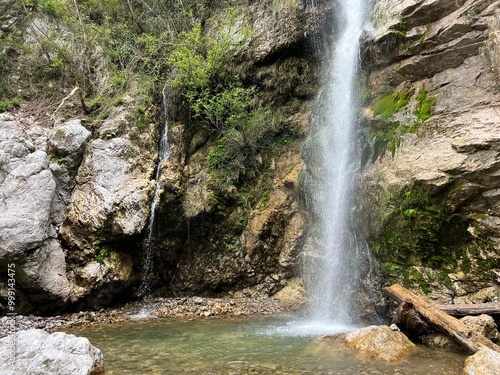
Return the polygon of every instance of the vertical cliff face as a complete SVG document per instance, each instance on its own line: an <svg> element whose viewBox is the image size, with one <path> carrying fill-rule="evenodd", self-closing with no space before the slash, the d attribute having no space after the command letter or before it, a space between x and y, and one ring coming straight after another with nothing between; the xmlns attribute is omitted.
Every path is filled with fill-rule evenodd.
<svg viewBox="0 0 500 375"><path fill-rule="evenodd" d="M142 276L142 243L153 194L160 121L159 93L164 82L175 78L175 72L167 72L166 58L174 43L172 25L189 32L191 19L184 6L194 5L204 39L219 40L218 27L237 14L232 27L248 26L248 37L231 66L231 76L237 76L243 90L253 93L243 107L259 113L248 129L235 124L238 133L222 133L198 124L199 118L182 108L182 100L172 101L169 133L171 157L159 167L161 191L154 237L153 287L166 294L214 294L240 290L243 295L267 295L280 289L292 274L304 226L297 199L297 183L302 166L301 147L318 78L318 30L329 22L322 2L314 8L309 1L234 1L229 4L214 2L210 8L182 1L156 21L165 29L162 35L151 32L151 23L159 13L147 8L139 19L110 5L89 13L86 20L94 26L84 24L73 9L55 8L50 4L19 9L6 0L0 6L9 10L0 19L2 87L8 88L0 98L0 111L11 111L0 116L0 295L0 310L6 310L6 266L16 263L17 313L55 313L64 309L102 308L123 297L132 298ZM130 23L127 30L112 23L103 29L103 18L110 16Z"/></svg>
<svg viewBox="0 0 500 375"><path fill-rule="evenodd" d="M162 167L161 178L163 192L156 228L153 284L163 292L178 294L194 293L213 294L239 291L248 296L268 295L282 288L295 271L296 259L300 249L304 224L299 208L297 184L302 166L301 143L306 131L311 101L315 95L318 73L318 52L313 45L320 28L328 21L320 9L296 1L276 1L255 3L240 2L235 5L240 18L234 24L246 24L253 31L235 65L246 86L255 89L251 106L260 117L255 127L240 130L242 139L204 128L197 128L174 117L170 124L171 157ZM223 8L214 10L205 22L206 33L210 33L228 15Z"/></svg>
<svg viewBox="0 0 500 375"><path fill-rule="evenodd" d="M500 25L499 2L490 0L452 1L375 1L371 27L366 32L363 60L367 74L369 93L364 112L365 134L370 146L365 155L367 164L364 175L363 202L366 228L370 236L371 248L380 260L381 269L386 282L399 281L441 302L461 302L486 301L499 297L500 265L500 150L499 31Z"/></svg>

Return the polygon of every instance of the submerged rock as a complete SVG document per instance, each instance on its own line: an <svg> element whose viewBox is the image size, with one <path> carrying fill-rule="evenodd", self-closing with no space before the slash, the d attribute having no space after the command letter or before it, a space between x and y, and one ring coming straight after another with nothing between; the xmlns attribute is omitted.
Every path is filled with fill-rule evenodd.
<svg viewBox="0 0 500 375"><path fill-rule="evenodd" d="M50 334L41 330L33 329L15 333L0 340L0 372L4 375L34 374L41 375L104 375L104 365L102 352L91 344L88 339L61 332Z"/></svg>
<svg viewBox="0 0 500 375"><path fill-rule="evenodd" d="M460 352L464 351L464 347L448 336L440 333L433 333L422 337L422 343L427 346L431 348L448 350L454 352Z"/></svg>
<svg viewBox="0 0 500 375"><path fill-rule="evenodd" d="M464 368L463 375L497 375L499 371L500 367L500 354L490 349L483 349L466 359Z"/></svg>

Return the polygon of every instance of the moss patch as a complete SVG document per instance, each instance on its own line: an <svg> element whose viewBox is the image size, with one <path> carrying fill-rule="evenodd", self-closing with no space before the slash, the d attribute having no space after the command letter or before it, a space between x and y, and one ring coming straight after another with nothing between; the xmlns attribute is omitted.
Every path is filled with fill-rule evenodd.
<svg viewBox="0 0 500 375"><path fill-rule="evenodd" d="M385 198L384 208L379 214L379 219L383 226L383 238L371 247L376 249L375 253L383 262L381 269L386 282L391 283L396 280L410 287L417 287L427 294L430 290L430 285L434 280L428 275L420 273L413 265L442 271L438 281L443 284L452 286L447 274L462 267L470 270L471 266L467 261L466 249L474 246L472 238L467 230L470 220L465 214L455 212L447 205L446 193L434 195L424 186L413 185L398 191L390 191Z"/></svg>
<svg viewBox="0 0 500 375"><path fill-rule="evenodd" d="M384 94L377 99L372 106L372 111L375 116L379 116L383 119L387 119L391 117L396 113L402 108L407 105L409 101L413 94L413 91L402 91L394 93L390 92Z"/></svg>
<svg viewBox="0 0 500 375"><path fill-rule="evenodd" d="M417 96L416 98L418 102L417 108L415 109L414 114L422 121L424 121L431 117L433 109L437 102L436 98L428 97L428 91L422 90Z"/></svg>

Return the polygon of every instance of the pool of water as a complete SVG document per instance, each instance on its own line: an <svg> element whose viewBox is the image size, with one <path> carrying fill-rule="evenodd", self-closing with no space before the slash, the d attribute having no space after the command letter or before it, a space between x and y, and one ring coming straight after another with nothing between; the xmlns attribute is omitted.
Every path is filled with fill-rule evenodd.
<svg viewBox="0 0 500 375"><path fill-rule="evenodd" d="M397 365L385 365L358 359L355 354L343 350L332 343L324 344L316 339L319 328L291 320L291 317L269 318L234 319L224 318L185 321L175 320L139 321L121 324L73 329L71 333L86 337L104 353L106 373L115 375L128 374L201 374L205 375L276 374L289 375L308 374L312 375L333 374L351 375L386 374L423 374L457 375L462 373L465 356L458 354L421 348L405 361ZM328 332L342 331L346 327L327 327Z"/></svg>

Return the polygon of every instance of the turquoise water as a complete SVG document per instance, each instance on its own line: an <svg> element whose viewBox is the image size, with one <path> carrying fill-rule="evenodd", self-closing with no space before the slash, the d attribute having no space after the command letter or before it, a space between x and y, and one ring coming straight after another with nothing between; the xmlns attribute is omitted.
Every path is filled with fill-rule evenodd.
<svg viewBox="0 0 500 375"><path fill-rule="evenodd" d="M333 343L320 343L312 336L306 335L295 329L297 323L288 323L286 318L209 319L188 321L170 320L142 321L96 327L84 327L72 330L71 333L85 336L104 353L106 371L107 375L136 374L225 374L229 375L252 374L313 375L332 374L352 375L385 374L424 374L457 375L461 373L465 356L457 354L420 348L417 353L399 365L384 365L357 359L354 354L342 350Z"/></svg>

